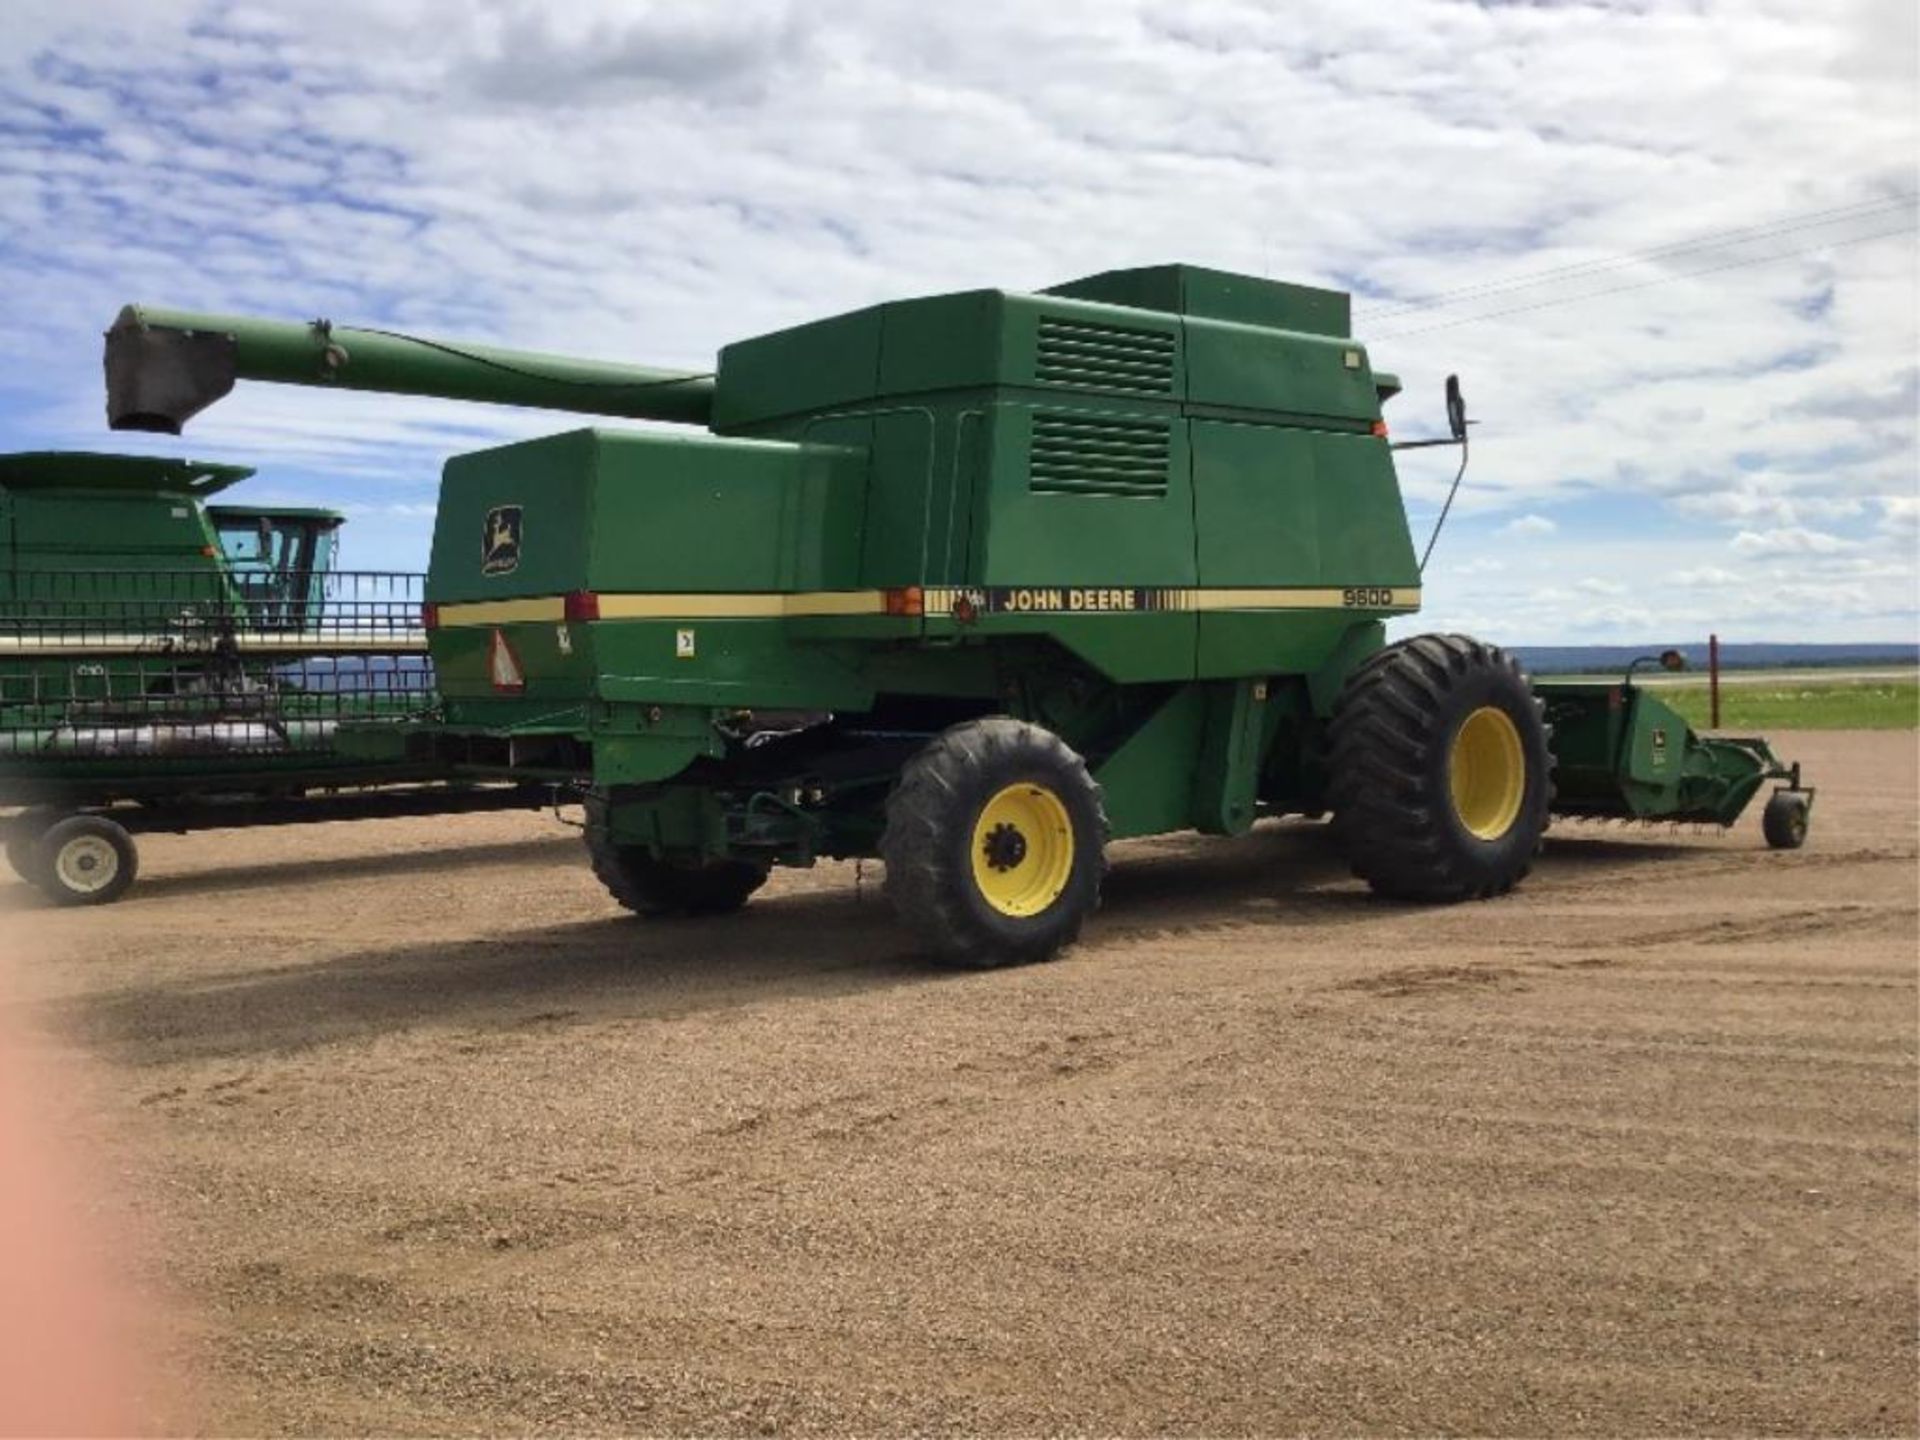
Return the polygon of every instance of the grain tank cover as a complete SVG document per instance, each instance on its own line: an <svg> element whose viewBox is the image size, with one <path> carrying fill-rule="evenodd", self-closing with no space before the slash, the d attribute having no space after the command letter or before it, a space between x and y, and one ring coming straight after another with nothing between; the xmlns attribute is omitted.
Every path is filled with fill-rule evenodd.
<svg viewBox="0 0 1920 1440"><path fill-rule="evenodd" d="M1351 335L1351 299L1346 292L1270 280L1199 267L1176 264L1109 271L1050 287L1044 293L1128 307L1346 339Z"/></svg>

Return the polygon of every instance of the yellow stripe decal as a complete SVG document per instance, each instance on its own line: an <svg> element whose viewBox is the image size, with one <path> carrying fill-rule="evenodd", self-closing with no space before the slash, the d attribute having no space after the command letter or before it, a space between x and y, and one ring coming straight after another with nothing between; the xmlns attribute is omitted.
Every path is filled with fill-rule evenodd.
<svg viewBox="0 0 1920 1440"><path fill-rule="evenodd" d="M440 625L491 625L542 621L559 622L565 620L565 602L563 596L447 605L439 607L438 618Z"/></svg>
<svg viewBox="0 0 1920 1440"><path fill-rule="evenodd" d="M924 614L933 617L950 616L958 606L980 616L1015 613L1085 615L1095 614L1342 609L1375 612L1416 610L1422 596L1418 587L1185 588L1169 587L1035 587L928 587L923 593ZM883 590L776 593L601 593L597 611L603 620L762 619L882 615L887 613ZM565 602L560 596L531 599L441 605L438 614L441 626L451 627L565 620Z"/></svg>
<svg viewBox="0 0 1920 1440"><path fill-rule="evenodd" d="M878 591L804 592L783 594L601 594L598 609L602 619L640 619L659 618L686 619L766 618L878 614L884 613L884 596Z"/></svg>
<svg viewBox="0 0 1920 1440"><path fill-rule="evenodd" d="M1418 587L1182 588L1174 587L1016 586L929 588L925 593L925 613L944 616L963 604L977 614L1084 614L1343 609L1367 611L1415 610L1420 606L1421 592Z"/></svg>
<svg viewBox="0 0 1920 1440"><path fill-rule="evenodd" d="M1202 611L1257 609L1338 609L1347 608L1380 609L1418 608L1421 593L1417 588L1353 587L1349 588L1276 589L1203 589L1186 592L1192 597L1191 608Z"/></svg>
<svg viewBox="0 0 1920 1440"><path fill-rule="evenodd" d="M658 594L603 593L598 596L598 615L604 620L665 619L747 619L822 616L876 615L884 613L884 592L876 590L847 592ZM565 599L554 598L441 605L437 621L444 627L476 626L539 621L560 622L565 620Z"/></svg>

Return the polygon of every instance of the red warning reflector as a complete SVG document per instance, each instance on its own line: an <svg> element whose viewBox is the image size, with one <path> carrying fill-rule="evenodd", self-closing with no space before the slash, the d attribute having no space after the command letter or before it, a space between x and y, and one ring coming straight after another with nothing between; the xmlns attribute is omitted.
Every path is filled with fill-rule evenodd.
<svg viewBox="0 0 1920 1440"><path fill-rule="evenodd" d="M489 655L489 672L491 683L496 690L512 693L521 692L525 687L524 676L517 658L501 630L497 628L492 631Z"/></svg>

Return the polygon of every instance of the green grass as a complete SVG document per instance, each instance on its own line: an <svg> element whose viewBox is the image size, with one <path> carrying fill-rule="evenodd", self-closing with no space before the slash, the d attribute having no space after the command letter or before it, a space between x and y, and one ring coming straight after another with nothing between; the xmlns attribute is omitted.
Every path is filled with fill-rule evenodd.
<svg viewBox="0 0 1920 1440"><path fill-rule="evenodd" d="M1764 732L1777 729L1913 729L1920 725L1920 682L1909 680L1864 680L1860 681L1795 681L1734 683L1721 685L1721 730ZM1709 698L1707 685L1662 686L1652 692L1679 711L1695 729L1708 726Z"/></svg>

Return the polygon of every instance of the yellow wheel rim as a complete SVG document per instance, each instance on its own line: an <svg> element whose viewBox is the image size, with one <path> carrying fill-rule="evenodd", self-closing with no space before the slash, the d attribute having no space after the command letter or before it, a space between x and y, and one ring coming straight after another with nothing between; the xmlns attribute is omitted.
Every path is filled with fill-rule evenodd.
<svg viewBox="0 0 1920 1440"><path fill-rule="evenodd" d="M1455 735L1449 755L1448 776L1453 806L1464 828L1480 840L1497 840L1511 829L1520 812L1526 784L1526 758L1518 729L1508 714L1495 706L1482 706L1468 715Z"/></svg>
<svg viewBox="0 0 1920 1440"><path fill-rule="evenodd" d="M1045 911L1066 888L1073 870L1075 847L1070 817L1062 801L1050 790L1028 781L1005 787L989 799L976 821L972 841L972 872L977 889L992 909L1008 917L1027 918Z"/></svg>

